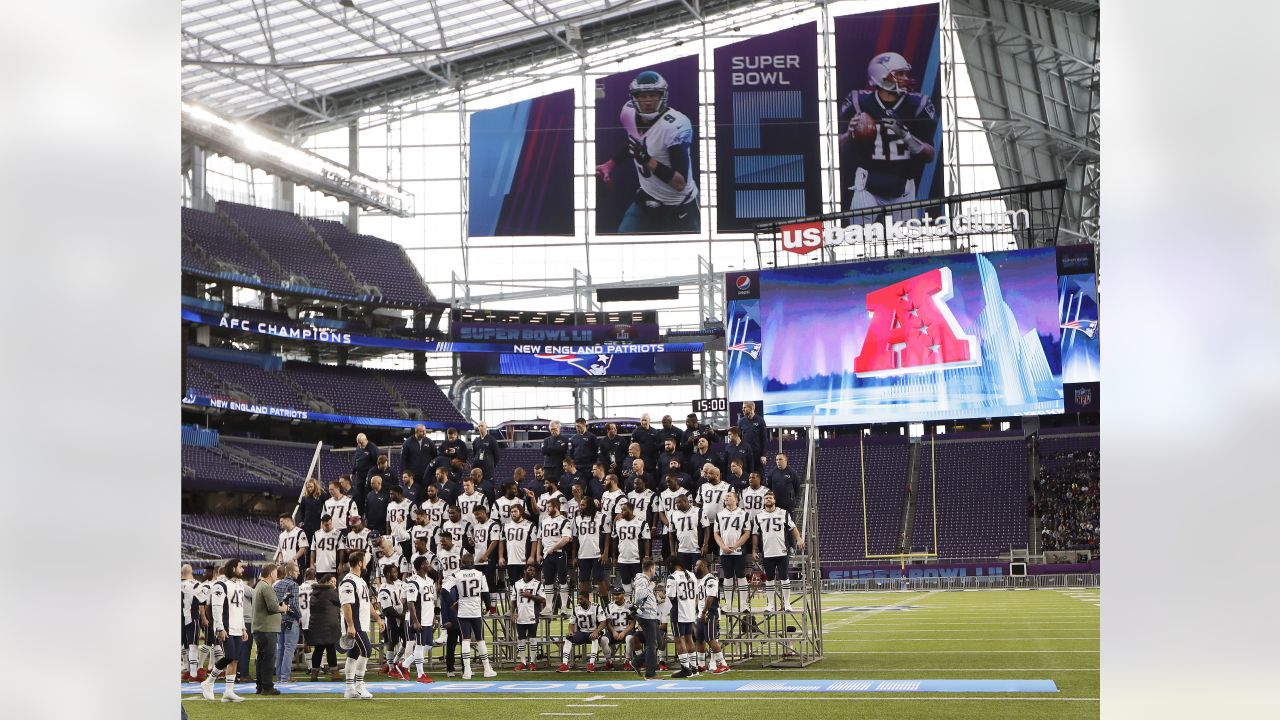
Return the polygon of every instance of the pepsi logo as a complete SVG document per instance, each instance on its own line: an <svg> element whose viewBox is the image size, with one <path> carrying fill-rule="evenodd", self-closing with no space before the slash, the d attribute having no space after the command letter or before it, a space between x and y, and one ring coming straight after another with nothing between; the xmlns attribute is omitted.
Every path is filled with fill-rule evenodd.
<svg viewBox="0 0 1280 720"><path fill-rule="evenodd" d="M747 275L740 275L736 280L736 287L740 290L747 290L751 285L751 278Z"/></svg>

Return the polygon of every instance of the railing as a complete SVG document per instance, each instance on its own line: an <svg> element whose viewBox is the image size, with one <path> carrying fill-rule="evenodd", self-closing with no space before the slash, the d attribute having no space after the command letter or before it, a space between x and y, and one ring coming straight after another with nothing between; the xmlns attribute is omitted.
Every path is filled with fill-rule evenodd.
<svg viewBox="0 0 1280 720"><path fill-rule="evenodd" d="M864 591L875 591L882 592L888 590L919 591L990 589L1029 589L1084 588L1100 587L1100 574L1063 574L1016 576L1006 575L916 578L876 578L823 580L821 584L823 592Z"/></svg>

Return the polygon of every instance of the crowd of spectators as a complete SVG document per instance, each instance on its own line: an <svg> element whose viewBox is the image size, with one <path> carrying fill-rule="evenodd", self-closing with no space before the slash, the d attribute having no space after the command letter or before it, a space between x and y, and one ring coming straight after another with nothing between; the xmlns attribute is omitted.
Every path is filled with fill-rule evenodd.
<svg viewBox="0 0 1280 720"><path fill-rule="evenodd" d="M1049 457L1042 460L1037 491L1036 513L1041 525L1041 545L1043 550L1097 550L1099 546L1100 524L1099 503L1099 455L1097 451L1082 450Z"/></svg>

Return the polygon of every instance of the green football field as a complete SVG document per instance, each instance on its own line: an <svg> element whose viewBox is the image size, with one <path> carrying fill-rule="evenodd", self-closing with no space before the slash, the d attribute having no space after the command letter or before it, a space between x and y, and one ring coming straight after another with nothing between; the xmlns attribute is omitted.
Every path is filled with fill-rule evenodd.
<svg viewBox="0 0 1280 720"><path fill-rule="evenodd" d="M940 591L936 592L838 593L824 595L825 659L804 669L753 669L746 664L721 677L707 675L685 682L704 684L749 679L794 680L1053 680L1058 693L751 693L712 694L692 692L687 696L594 693L537 695L511 693L455 696L386 695L372 700L345 700L333 695L253 697L240 704L223 704L189 696L182 703L192 718L237 717L283 720L294 718L418 715L435 717L540 718L575 717L608 720L636 717L797 718L1097 718L1099 714L1099 589L1043 590ZM518 673L500 670L498 680L545 681L581 680L625 682L639 679L631 672ZM240 686L243 695L253 686Z"/></svg>

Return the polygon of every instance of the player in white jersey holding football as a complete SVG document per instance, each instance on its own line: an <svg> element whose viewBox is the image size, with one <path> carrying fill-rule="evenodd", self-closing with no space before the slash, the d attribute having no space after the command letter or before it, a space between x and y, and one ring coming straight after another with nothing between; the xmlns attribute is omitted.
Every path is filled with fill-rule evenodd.
<svg viewBox="0 0 1280 720"><path fill-rule="evenodd" d="M746 614L749 610L746 559L743 548L751 537L751 524L746 511L738 507L738 495L731 491L725 496L724 507L717 516L714 525L714 539L719 552L721 570L724 586L724 609L728 613L733 599L737 599L737 612Z"/></svg>
<svg viewBox="0 0 1280 720"><path fill-rule="evenodd" d="M243 585L239 580L244 576L240 560L232 559L223 566L222 576L213 583L210 600L212 623L216 639L220 645L223 657L215 662L214 669L201 684L203 698L214 700L213 686L218 676L225 673L226 680L222 702L242 702L244 698L235 693L234 687L243 646L249 639L244 617L245 602Z"/></svg>
<svg viewBox="0 0 1280 720"><path fill-rule="evenodd" d="M790 602L791 588L790 584L787 539L789 532L798 550L803 551L805 546L803 538L786 510L776 506L773 491L768 491L765 496L763 509L756 515L756 531L752 537L752 558L758 560L763 549L763 565L767 588L765 612L774 612L773 601L780 581L782 591L783 611L794 612Z"/></svg>
<svg viewBox="0 0 1280 720"><path fill-rule="evenodd" d="M575 646L590 645L589 656L586 670L590 673L595 672L595 663L599 649L599 641L605 631L605 618L599 607L591 601L590 591L580 593L578 605L574 606L569 632L565 637L562 653L562 662L556 672L569 672L569 665Z"/></svg>
<svg viewBox="0 0 1280 720"><path fill-rule="evenodd" d="M474 639L478 659L483 663L484 677L495 677L496 673L492 668L483 635L482 611L484 607L491 605L489 586L483 573L473 567L473 557L469 552L462 556L462 568L442 584L441 590L455 609L462 639L462 676L463 680L472 678L471 665L471 646Z"/></svg>
<svg viewBox="0 0 1280 720"><path fill-rule="evenodd" d="M338 593L341 606L340 624L342 639L339 644L346 650L347 657L344 667L345 684L344 699L372 699L372 695L367 689L364 678L372 646L368 636L371 615L377 615L371 596L369 587L363 577L369 559L363 550L350 552L347 561L349 571L338 584ZM380 628L386 630L379 615Z"/></svg>
<svg viewBox="0 0 1280 720"><path fill-rule="evenodd" d="M637 75L629 87L630 99L621 108L620 121L627 135L627 145L606 162L596 167L596 174L607 188L612 185L612 175L618 163L630 158L634 163L638 174L639 188L634 200L624 215L617 229L617 233L697 233L700 229L699 194L693 175L692 151L693 145L693 128L688 116L668 106L669 89L667 81L657 72L646 70Z"/></svg>
<svg viewBox="0 0 1280 720"><path fill-rule="evenodd" d="M277 525L280 527L274 561L281 565L291 562L298 563L302 569L307 566L308 552L308 539L304 529L296 527L292 516L288 514L280 514Z"/></svg>
<svg viewBox="0 0 1280 720"><path fill-rule="evenodd" d="M546 601L542 594L542 584L538 581L536 568L531 564L524 564L522 578L512 583L511 598L511 620L516 630L516 671L536 671L536 659L537 651L535 639L539 609Z"/></svg>
<svg viewBox="0 0 1280 720"><path fill-rule="evenodd" d="M425 658L430 652L433 642L433 627L435 623L435 611L438 594L435 580L431 575L430 561L423 555L415 559L412 573L405 583L403 597L406 609L406 654L416 674L416 680L420 683L430 683L434 681L424 671ZM402 674L409 680L409 676L402 664Z"/></svg>

